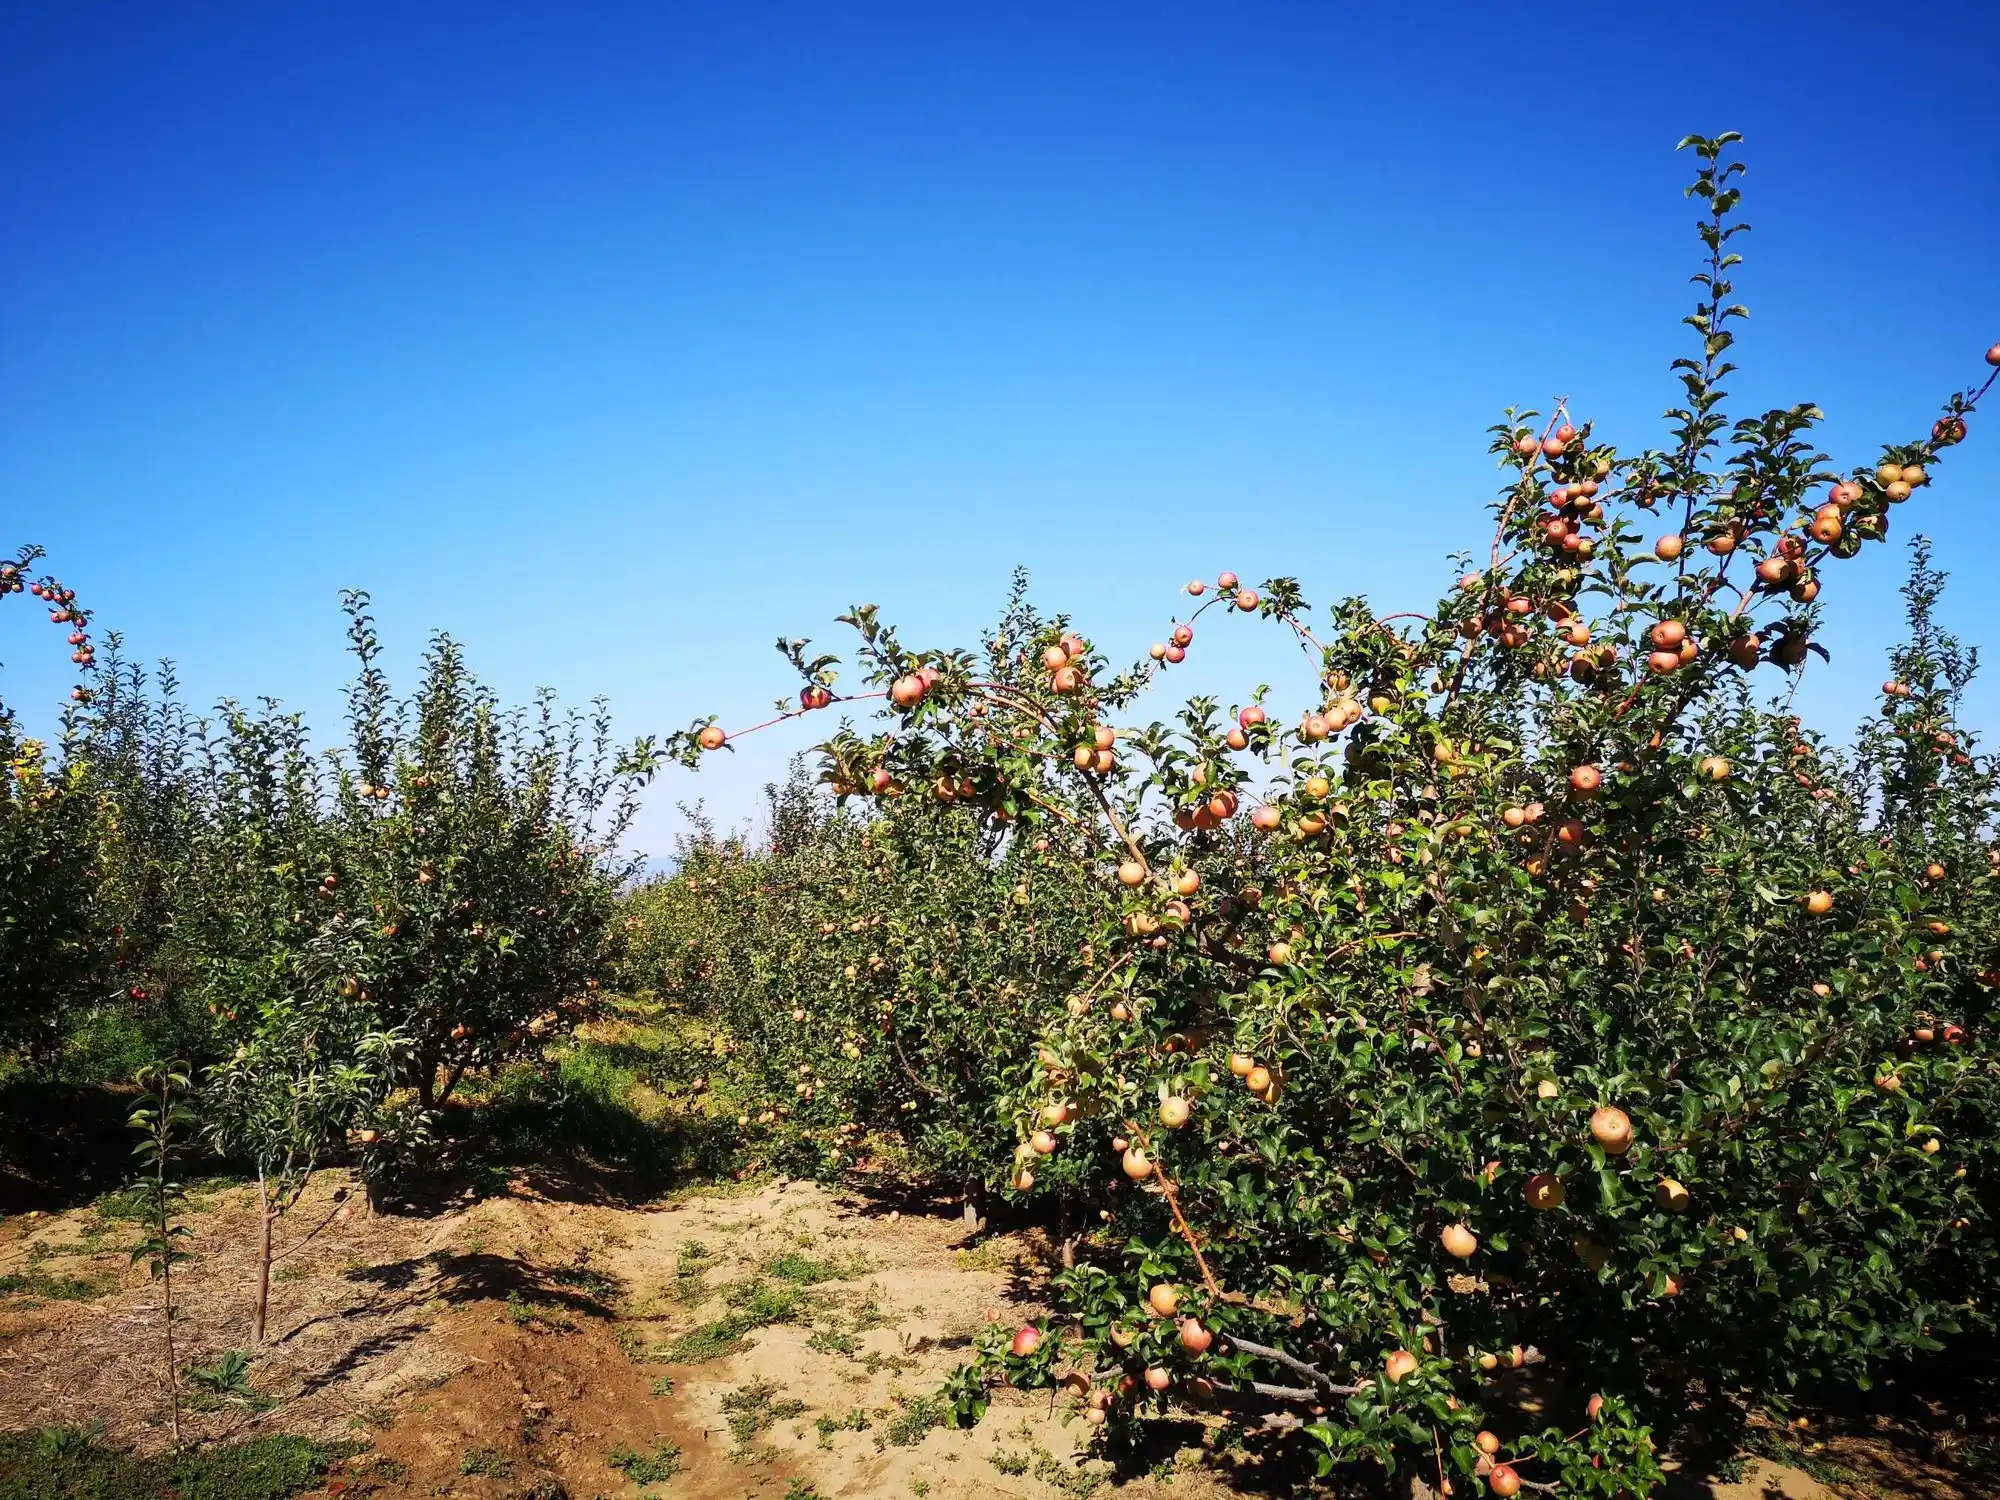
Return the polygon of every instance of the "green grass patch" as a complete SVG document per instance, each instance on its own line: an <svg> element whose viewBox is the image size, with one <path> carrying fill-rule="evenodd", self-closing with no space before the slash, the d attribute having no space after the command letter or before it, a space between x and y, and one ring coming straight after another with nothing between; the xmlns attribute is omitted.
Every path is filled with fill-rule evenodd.
<svg viewBox="0 0 2000 1500"><path fill-rule="evenodd" d="M933 1429L946 1425L951 1415L948 1403L939 1396L909 1398L877 1439L878 1448L889 1446L904 1447L917 1445Z"/></svg>
<svg viewBox="0 0 2000 1500"><path fill-rule="evenodd" d="M506 1317L517 1326L552 1332L569 1332L574 1330L576 1324L562 1309L552 1304L532 1301L515 1290L509 1292L506 1301Z"/></svg>
<svg viewBox="0 0 2000 1500"><path fill-rule="evenodd" d="M799 1252L790 1252L766 1262L763 1268L765 1273L791 1285L809 1287L826 1282L846 1280L862 1274L867 1265L858 1257L846 1260L835 1258L818 1259Z"/></svg>
<svg viewBox="0 0 2000 1500"><path fill-rule="evenodd" d="M872 1425L866 1413L856 1406L840 1419L824 1415L816 1419L814 1424L819 1436L819 1448L832 1449L834 1436L843 1431L864 1432Z"/></svg>
<svg viewBox="0 0 2000 1500"><path fill-rule="evenodd" d="M793 1283L781 1283L775 1286L756 1279L730 1286L724 1294L727 1303L747 1316L756 1318L759 1325L793 1321L808 1303L803 1288Z"/></svg>
<svg viewBox="0 0 2000 1500"><path fill-rule="evenodd" d="M115 1278L98 1278L69 1275L52 1275L36 1268L24 1273L0 1274L0 1296L19 1296L41 1301L75 1301L92 1300L113 1290L117 1284Z"/></svg>
<svg viewBox="0 0 2000 1500"><path fill-rule="evenodd" d="M723 1296L731 1310L720 1319L686 1333L650 1357L669 1364L699 1364L743 1350L748 1334L768 1325L797 1321L810 1306L805 1288L791 1282L772 1283L754 1279L728 1287Z"/></svg>
<svg viewBox="0 0 2000 1500"><path fill-rule="evenodd" d="M157 1500L169 1493L181 1500L282 1500L323 1485L328 1466L364 1448L364 1444L326 1444L288 1435L271 1435L237 1443L204 1448L177 1456L138 1456L105 1447L94 1434L73 1429L0 1434L0 1500Z"/></svg>
<svg viewBox="0 0 2000 1500"><path fill-rule="evenodd" d="M489 1448L473 1448L465 1451L461 1456L459 1471L462 1476L472 1477L509 1478L513 1472L513 1461L500 1451Z"/></svg>
<svg viewBox="0 0 2000 1500"><path fill-rule="evenodd" d="M1858 1488L1865 1477L1849 1466L1815 1452L1781 1431L1753 1431L1746 1446L1750 1452L1798 1470L1828 1489L1841 1490Z"/></svg>
<svg viewBox="0 0 2000 1500"><path fill-rule="evenodd" d="M150 1198L144 1185L134 1184L105 1194L92 1205L92 1212L99 1220L143 1224L147 1222L150 1214Z"/></svg>
<svg viewBox="0 0 2000 1500"><path fill-rule="evenodd" d="M996 1239L988 1239L971 1248L954 1252L954 1267L962 1271L985 1272L1006 1271L1018 1263L1020 1256L1004 1242Z"/></svg>
<svg viewBox="0 0 2000 1500"><path fill-rule="evenodd" d="M211 1411L219 1409L225 1404L233 1404L257 1411L270 1410L281 1403L277 1399L257 1391L250 1382L252 1357L247 1350L230 1350L208 1366L194 1365L188 1371L188 1382L191 1389L191 1404L196 1410Z"/></svg>
<svg viewBox="0 0 2000 1500"><path fill-rule="evenodd" d="M621 1290L616 1280L603 1272L584 1266L552 1269L547 1273L550 1280L558 1285L572 1289L593 1300L607 1305L616 1300Z"/></svg>
<svg viewBox="0 0 2000 1500"><path fill-rule="evenodd" d="M469 1091L479 1127L476 1163L496 1191L504 1185L509 1163L562 1159L618 1178L622 1189L648 1196L724 1174L734 1166L739 1143L734 1132L709 1119L673 1111L635 1062L643 1062L629 1043L605 1043L581 1037L553 1052L549 1072L525 1063L507 1068Z"/></svg>
<svg viewBox="0 0 2000 1500"><path fill-rule="evenodd" d="M1034 1478L1072 1500L1084 1500L1098 1488L1102 1481L1098 1475L1068 1465L1057 1459L1045 1449L1037 1448L1032 1474Z"/></svg>
<svg viewBox="0 0 2000 1500"><path fill-rule="evenodd" d="M712 1259L712 1253L704 1243L698 1240L691 1240L680 1246L675 1269L675 1281L671 1294L674 1301L685 1304L699 1302L706 1294L705 1277Z"/></svg>
<svg viewBox="0 0 2000 1500"><path fill-rule="evenodd" d="M606 1457L607 1466L623 1474L630 1481L641 1485L664 1482L680 1472L683 1463L682 1450L677 1444L662 1439L647 1455L622 1445Z"/></svg>
<svg viewBox="0 0 2000 1500"><path fill-rule="evenodd" d="M637 1364L668 1363L666 1347L650 1344L637 1330L622 1326L615 1331L618 1346L628 1359Z"/></svg>
<svg viewBox="0 0 2000 1500"><path fill-rule="evenodd" d="M655 1354L659 1362L676 1365L701 1364L739 1352L748 1346L746 1335L766 1325L741 1313L733 1313L678 1337Z"/></svg>
<svg viewBox="0 0 2000 1500"><path fill-rule="evenodd" d="M772 1383L760 1380L723 1395L721 1402L732 1438L739 1446L748 1445L761 1432L781 1421L799 1416L807 1410L806 1402L795 1399L778 1400L779 1387Z"/></svg>

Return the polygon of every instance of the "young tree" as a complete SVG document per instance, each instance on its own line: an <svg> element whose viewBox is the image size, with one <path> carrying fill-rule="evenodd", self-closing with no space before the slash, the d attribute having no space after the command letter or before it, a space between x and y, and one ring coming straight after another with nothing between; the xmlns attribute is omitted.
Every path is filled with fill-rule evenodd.
<svg viewBox="0 0 2000 1500"><path fill-rule="evenodd" d="M615 852L635 810L640 780L611 743L608 712L560 714L547 694L528 709L505 710L472 676L455 641L439 635L426 656L423 684L408 703L397 703L375 661L379 651L365 595L349 594L350 636L361 670L350 693L348 757L342 762L334 800L332 873L323 909L357 941L354 974L379 1015L409 1036L409 1070L396 1080L414 1089L420 1117L444 1103L467 1073L539 1054L580 1016L608 961L608 931L620 887L634 869Z"/></svg>
<svg viewBox="0 0 2000 1500"><path fill-rule="evenodd" d="M299 954L274 955L268 995L248 1033L230 1057L207 1071L202 1097L209 1137L223 1154L250 1162L257 1178L259 1207L255 1289L250 1343L261 1346L266 1337L271 1269L279 1255L275 1243L278 1224L304 1194L316 1169L345 1145L348 1135L379 1110L396 1070L407 1065L408 1045L400 1033L365 1030L367 1014L342 994L339 978L345 956L320 943Z"/></svg>
<svg viewBox="0 0 2000 1500"><path fill-rule="evenodd" d="M179 1144L195 1126L195 1115L188 1103L191 1085L184 1065L168 1064L143 1067L133 1081L141 1097L127 1118L130 1126L144 1134L134 1151L145 1169L139 1183L147 1197L147 1234L131 1252L131 1264L146 1263L151 1276L160 1283L164 1385L174 1446L181 1447L179 1369L174 1336L175 1310L172 1269L188 1258L178 1243L192 1236L190 1228L173 1220L183 1196L180 1184L172 1177L172 1158Z"/></svg>

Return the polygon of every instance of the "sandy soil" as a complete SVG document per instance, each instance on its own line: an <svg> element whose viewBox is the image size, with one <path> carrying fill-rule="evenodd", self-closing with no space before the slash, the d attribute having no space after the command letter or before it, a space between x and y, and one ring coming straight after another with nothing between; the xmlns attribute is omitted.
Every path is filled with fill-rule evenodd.
<svg viewBox="0 0 2000 1500"><path fill-rule="evenodd" d="M279 1243L295 1244L274 1287L271 1340L252 1365L251 1384L276 1405L261 1412L230 1400L186 1419L202 1440L279 1430L370 1444L328 1484L332 1494L484 1500L591 1500L595 1497L930 1497L934 1500L1079 1500L1104 1479L1105 1466L1077 1454L1081 1425L1065 1425L1047 1398L1003 1391L985 1421L968 1432L927 1422L923 1406L987 1317L1031 1317L1044 1247L1033 1235L967 1239L955 1214L901 1214L801 1183L693 1193L647 1207L541 1198L527 1188L430 1217L369 1216L339 1174L327 1173L294 1213ZM158 1285L125 1264L137 1226L84 1211L0 1220L0 1274L83 1279L100 1293L77 1300L0 1296L0 1427L103 1423L108 1440L152 1449L163 1444ZM219 1191L194 1213L193 1258L177 1272L182 1354L199 1365L247 1342L252 1220L247 1189ZM1979 1493L1946 1465L1911 1455L1879 1433L1851 1430L1791 1435L1855 1476L1830 1490L1798 1470L1753 1461L1742 1483L1680 1489L1716 1500L1826 1500L1866 1493L1929 1500ZM1119 1485L1121 1500L1196 1500L1292 1492L1250 1466L1227 1467L1187 1429L1185 1449L1161 1448L1153 1475ZM731 1317L765 1325L719 1341L715 1325Z"/></svg>

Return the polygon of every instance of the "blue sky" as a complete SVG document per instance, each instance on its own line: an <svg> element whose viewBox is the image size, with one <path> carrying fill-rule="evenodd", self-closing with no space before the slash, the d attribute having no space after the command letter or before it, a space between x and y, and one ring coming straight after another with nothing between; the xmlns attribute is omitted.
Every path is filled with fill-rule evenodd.
<svg viewBox="0 0 2000 1500"><path fill-rule="evenodd" d="M780 632L833 640L841 608L874 600L920 644L964 641L992 616L1014 564L1120 659L1159 636L1189 575L1296 573L1316 600L1365 591L1385 610L1423 606L1449 578L1444 555L1479 540L1494 479L1482 429L1505 407L1564 395L1628 450L1659 439L1694 255L1682 133L1741 129L1750 163L1739 409L1816 399L1842 462L1918 433L2000 333L2000 158L1991 133L2000 13L1992 4L1348 7L1339 5L104 5L76 3L0 11L0 546L32 540L139 655L174 657L194 700L275 694L331 730L345 673L336 591L369 587L404 681L429 629L450 628L503 693L609 694L625 733L675 727L708 710L741 723L786 685L770 643ZM2000 431L1976 433L1897 526L1930 533L1955 581L1947 622L1989 642ZM1900 546L1843 566L1829 586L1831 668L1815 666L1800 703L1839 728L1866 711L1896 619ZM804 733L749 742L732 764L656 788L639 839L663 851L685 797L738 817ZM1295 654L1247 624L1209 633L1178 685L1233 694L1296 676ZM63 691L48 627L14 605L0 612L1 691L35 718Z"/></svg>

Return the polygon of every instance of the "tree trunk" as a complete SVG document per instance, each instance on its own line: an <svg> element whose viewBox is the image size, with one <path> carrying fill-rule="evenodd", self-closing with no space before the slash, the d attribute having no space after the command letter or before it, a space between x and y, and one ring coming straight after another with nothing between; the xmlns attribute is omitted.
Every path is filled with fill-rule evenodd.
<svg viewBox="0 0 2000 1500"><path fill-rule="evenodd" d="M265 1342L273 1244L273 1214L268 1181L260 1166L259 1174L260 1236L256 1298L253 1317L252 1346L260 1346Z"/></svg>
<svg viewBox="0 0 2000 1500"><path fill-rule="evenodd" d="M182 1436L178 1384L177 1359L173 1327L174 1308L171 1269L171 1240L167 1236L167 1218L162 1212L158 1218L162 1243L169 1247L162 1270L163 1324L166 1364L166 1392L170 1410L173 1445L177 1454L182 1446Z"/></svg>
<svg viewBox="0 0 2000 1500"><path fill-rule="evenodd" d="M433 1098L426 1102L426 1108L432 1108L440 1106L449 1098L469 1067L469 1059L462 1058L451 1064L441 1089L437 1090Z"/></svg>

